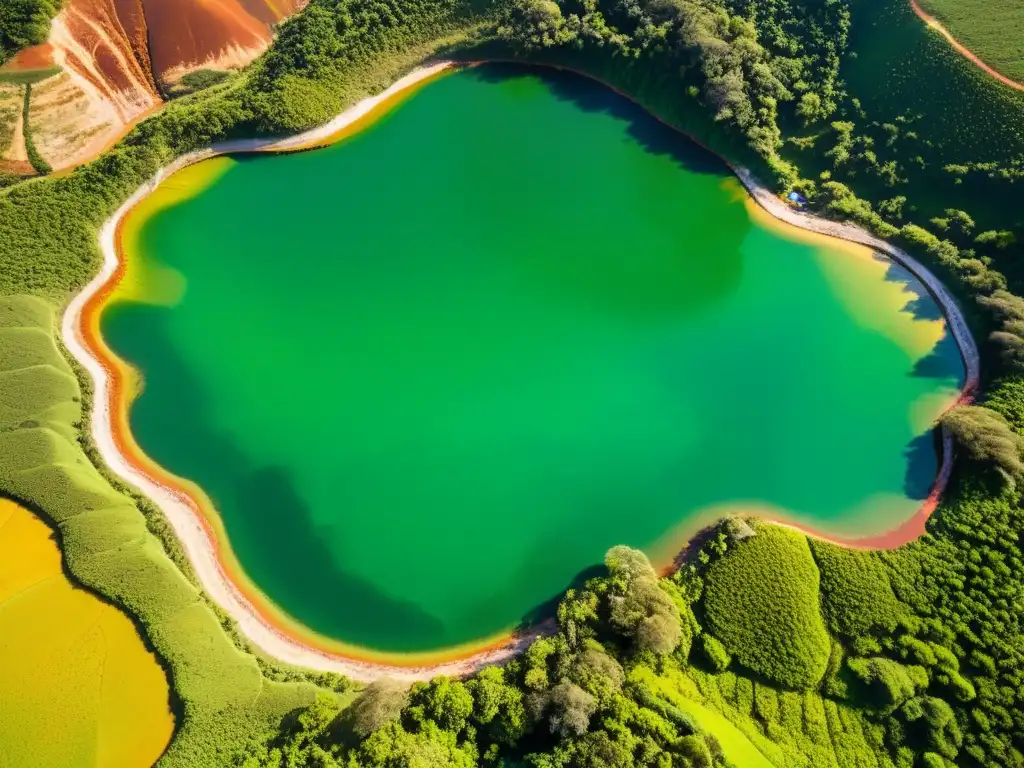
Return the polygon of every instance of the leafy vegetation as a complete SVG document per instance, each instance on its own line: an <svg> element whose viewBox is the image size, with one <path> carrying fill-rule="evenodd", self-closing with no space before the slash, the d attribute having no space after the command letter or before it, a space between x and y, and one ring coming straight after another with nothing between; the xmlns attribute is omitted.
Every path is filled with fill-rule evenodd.
<svg viewBox="0 0 1024 768"><path fill-rule="evenodd" d="M23 48L44 42L48 34L50 22L60 9L61 3L57 0L6 0L0 7L0 65Z"/></svg>
<svg viewBox="0 0 1024 768"><path fill-rule="evenodd" d="M704 608L708 628L734 659L746 669L778 685L794 689L815 688L822 678L829 660L830 642L818 605L819 575L805 537L788 529L760 528L756 535L738 544L733 554L714 563L706 573Z"/></svg>
<svg viewBox="0 0 1024 768"><path fill-rule="evenodd" d="M995 70L1019 82L1024 82L1024 26L1024 8L1012 0L920 0L919 4L925 11L939 20L954 37Z"/></svg>
<svg viewBox="0 0 1024 768"><path fill-rule="evenodd" d="M31 165L38 173L45 174L52 172L52 168L48 163L40 154L37 149L33 140L30 122L30 108L32 87L31 84L25 84L22 120L22 127L27 157Z"/></svg>

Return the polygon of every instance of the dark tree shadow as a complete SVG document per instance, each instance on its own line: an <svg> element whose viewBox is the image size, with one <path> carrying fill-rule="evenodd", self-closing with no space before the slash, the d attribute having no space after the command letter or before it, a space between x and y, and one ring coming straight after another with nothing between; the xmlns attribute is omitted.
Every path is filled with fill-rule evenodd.
<svg viewBox="0 0 1024 768"><path fill-rule="evenodd" d="M936 461L939 448L935 431L929 431L911 440L908 444L903 453L906 463L904 486L904 492L908 498L922 501L927 498L935 481L937 468Z"/></svg>
<svg viewBox="0 0 1024 768"><path fill-rule="evenodd" d="M719 158L696 143L681 132L660 121L638 104L607 86L583 75L535 64L495 63L475 67L469 72L472 76L487 82L498 83L521 77L535 77L540 79L558 99L568 102L584 112L608 115L628 124L627 134L649 153L669 157L687 171L729 178L733 175Z"/></svg>

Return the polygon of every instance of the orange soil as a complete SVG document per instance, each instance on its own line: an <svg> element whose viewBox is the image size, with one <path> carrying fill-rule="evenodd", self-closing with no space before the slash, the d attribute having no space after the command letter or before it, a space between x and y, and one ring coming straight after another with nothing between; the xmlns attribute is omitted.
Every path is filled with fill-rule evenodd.
<svg viewBox="0 0 1024 768"><path fill-rule="evenodd" d="M52 47L48 42L43 44L23 49L4 65L3 69L10 71L27 71L52 68L54 64Z"/></svg>
<svg viewBox="0 0 1024 768"><path fill-rule="evenodd" d="M1024 91L1024 83L1016 81L1000 73L988 65L970 50L954 38L952 34L935 18L924 11L915 0L910 0L910 4L915 14L929 26L943 36L951 46L976 66L1000 82L1018 91Z"/></svg>

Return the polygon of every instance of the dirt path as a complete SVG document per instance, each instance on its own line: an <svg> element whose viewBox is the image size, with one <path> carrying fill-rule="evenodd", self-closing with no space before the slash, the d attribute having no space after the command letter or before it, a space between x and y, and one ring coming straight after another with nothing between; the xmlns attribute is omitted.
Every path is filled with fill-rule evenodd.
<svg viewBox="0 0 1024 768"><path fill-rule="evenodd" d="M16 113L11 143L7 151L0 160L0 171L21 175L30 175L36 172L29 162L25 140L23 120L23 110L19 108Z"/></svg>
<svg viewBox="0 0 1024 768"><path fill-rule="evenodd" d="M114 375L88 343L83 327L83 312L90 300L116 278L119 262L116 240L118 224L133 206L173 172L216 155L234 152L285 151L318 145L361 119L395 94L455 66L451 61L418 68L375 97L365 99L326 124L309 132L282 140L241 140L224 143L181 157L162 170L140 188L104 223L99 236L104 260L100 273L71 301L62 318L63 343L90 374L95 385L90 422L93 440L104 459L116 475L135 486L157 503L176 532L205 592L236 621L241 632L264 652L287 663L314 669L338 672L362 682L386 675L405 680L424 680L440 674L463 677L487 665L509 660L537 637L552 632L553 621L512 637L498 646L462 658L421 666L400 666L364 661L317 648L283 631L255 608L228 574L218 553L218 543L213 537L196 502L187 495L165 485L136 466L120 449L111 415L117 412ZM758 203L777 218L802 228L862 243L889 255L909 269L931 290L944 310L963 355L968 374L967 393L977 384L978 351L954 299L931 273L910 256L855 226L828 221L793 211L742 168L732 168ZM952 439L946 434L942 468L933 491L935 501L945 486L952 460ZM899 544L920 534L901 529ZM921 511L926 519L934 505Z"/></svg>
<svg viewBox="0 0 1024 768"><path fill-rule="evenodd" d="M979 68L1000 82L1018 91L1024 91L1024 83L1016 81L1000 73L988 65L969 49L958 41L937 19L924 11L915 0L910 0L910 4L915 14L925 22L931 28L938 32L953 48Z"/></svg>

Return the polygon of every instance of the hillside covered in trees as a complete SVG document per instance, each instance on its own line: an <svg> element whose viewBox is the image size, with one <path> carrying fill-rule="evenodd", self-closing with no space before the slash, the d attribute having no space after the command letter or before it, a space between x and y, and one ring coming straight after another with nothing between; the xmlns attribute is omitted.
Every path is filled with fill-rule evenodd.
<svg viewBox="0 0 1024 768"><path fill-rule="evenodd" d="M513 0L507 2L436 0L317 0L282 26L273 47L245 73L171 104L99 161L61 178L16 185L0 195L0 294L32 293L58 305L97 271L96 228L129 193L172 157L217 140L245 135L289 133L316 125L427 57L492 58L569 66L604 80L779 190L798 189L822 215L853 221L905 248L930 266L958 296L984 349L983 389L975 405L954 410L944 420L960 445L953 481L924 538L894 551L849 551L762 523L727 519L708 534L673 576L658 578L642 555L621 547L608 552L605 573L564 596L557 610L558 634L538 640L517 660L462 681L441 678L409 689L383 680L355 694L349 683L239 660L249 651L224 619L227 634L170 622L138 576L92 566L79 540L64 543L70 571L141 618L171 670L182 726L165 760L167 765L409 767L473 766L593 767L766 765L919 768L1024 766L1024 566L1020 501L1024 423L1024 219L1024 97L1001 90L923 36L902 49L886 35L916 20L896 0ZM235 699L203 682L202 658L220 643L253 694ZM74 493L14 483L25 474L18 468L0 472L0 489L56 517ZM141 508L169 569L189 570L157 510L122 496L124 504ZM36 443L14 441L32 428L13 420L4 434L7 464L45 453ZM281 696L252 716L253 699ZM909 61L921 68L914 79L899 77Z"/></svg>

